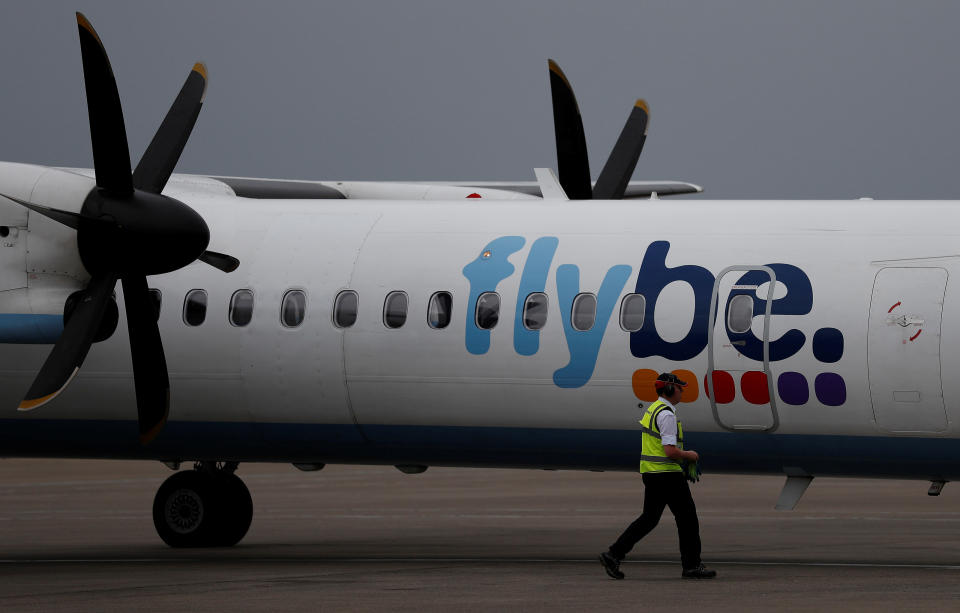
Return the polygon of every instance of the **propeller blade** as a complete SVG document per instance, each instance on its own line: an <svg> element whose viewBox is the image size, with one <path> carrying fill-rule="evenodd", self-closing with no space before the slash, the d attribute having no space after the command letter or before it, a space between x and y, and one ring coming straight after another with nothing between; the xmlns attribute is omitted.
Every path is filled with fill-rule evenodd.
<svg viewBox="0 0 960 613"><path fill-rule="evenodd" d="M593 199L622 199L642 151L646 139L649 116L649 109L647 103L642 99L638 99L593 189Z"/></svg>
<svg viewBox="0 0 960 613"><path fill-rule="evenodd" d="M79 370L99 329L102 318L116 282L116 277L111 274L103 274L92 278L86 290L86 295L79 301L62 333L18 409L22 412L36 408L50 401L64 390Z"/></svg>
<svg viewBox="0 0 960 613"><path fill-rule="evenodd" d="M28 202L15 197L4 194L0 194L0 196L8 199L29 209L74 229L78 229L81 217L79 214L52 208Z"/></svg>
<svg viewBox="0 0 960 613"><path fill-rule="evenodd" d="M206 67L201 63L196 63L133 173L133 184L135 188L158 194L162 191L176 165L194 126L203 103L207 80Z"/></svg>
<svg viewBox="0 0 960 613"><path fill-rule="evenodd" d="M588 157L582 120L577 102L570 83L556 62L548 59L552 99L559 180L565 192L571 200L592 199L592 189Z"/></svg>
<svg viewBox="0 0 960 613"><path fill-rule="evenodd" d="M120 100L114 75L108 57L99 37L91 24L81 13L76 12L80 41L89 120L97 185L113 196L126 196L133 193L128 145Z"/></svg>
<svg viewBox="0 0 960 613"><path fill-rule="evenodd" d="M240 261L235 257L220 253L206 250L198 259L226 273L234 272L240 266Z"/></svg>
<svg viewBox="0 0 960 613"><path fill-rule="evenodd" d="M156 302L151 298L145 276L130 275L122 278L123 289L135 383L140 437L141 443L147 444L161 431L168 418L170 394L168 373L157 320Z"/></svg>

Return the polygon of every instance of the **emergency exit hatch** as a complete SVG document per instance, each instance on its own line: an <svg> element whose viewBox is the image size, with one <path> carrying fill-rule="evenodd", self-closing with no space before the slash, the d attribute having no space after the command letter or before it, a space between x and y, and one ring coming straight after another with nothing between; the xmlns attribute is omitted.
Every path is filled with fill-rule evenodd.
<svg viewBox="0 0 960 613"><path fill-rule="evenodd" d="M871 398L876 421L881 428L894 432L932 432L945 431L947 424L941 377L940 347L942 310L948 274L945 269L937 267L887 267L876 274L870 309L868 344L868 361Z"/></svg>

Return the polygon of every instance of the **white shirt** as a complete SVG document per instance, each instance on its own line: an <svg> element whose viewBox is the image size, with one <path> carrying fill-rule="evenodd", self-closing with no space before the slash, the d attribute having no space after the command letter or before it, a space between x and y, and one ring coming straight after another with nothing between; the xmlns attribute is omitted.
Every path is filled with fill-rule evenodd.
<svg viewBox="0 0 960 613"><path fill-rule="evenodd" d="M677 446L677 437L678 433L676 413L676 407L665 398L661 397L658 399L671 410L661 410L657 416L656 421L657 428L661 434L661 441L663 445L670 445Z"/></svg>

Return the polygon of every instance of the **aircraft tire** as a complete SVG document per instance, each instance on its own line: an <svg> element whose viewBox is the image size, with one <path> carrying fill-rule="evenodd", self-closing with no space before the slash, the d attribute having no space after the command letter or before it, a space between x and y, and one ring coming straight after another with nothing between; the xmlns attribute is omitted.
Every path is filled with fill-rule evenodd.
<svg viewBox="0 0 960 613"><path fill-rule="evenodd" d="M212 527L212 545L217 546L233 546L243 538L251 525L253 512L252 498L247 487L235 473L221 472L215 476L215 523Z"/></svg>
<svg viewBox="0 0 960 613"><path fill-rule="evenodd" d="M218 509L215 477L205 472L196 470L186 470L174 474L163 483L156 494L153 505L153 519L158 534L165 543L174 548L197 547L209 546L215 544L216 526L219 513Z"/></svg>

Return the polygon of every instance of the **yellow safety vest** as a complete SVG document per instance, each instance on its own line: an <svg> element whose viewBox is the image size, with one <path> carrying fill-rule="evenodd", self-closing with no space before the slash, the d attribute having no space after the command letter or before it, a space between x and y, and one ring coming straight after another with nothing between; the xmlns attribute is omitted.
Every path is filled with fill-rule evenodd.
<svg viewBox="0 0 960 613"><path fill-rule="evenodd" d="M650 405L640 421L642 433L642 443L640 473L657 472L682 472L683 468L678 462L667 457L658 427L656 423L656 417L663 410L673 411L661 399ZM677 447L683 450L683 432L682 425L678 419L677 424Z"/></svg>

